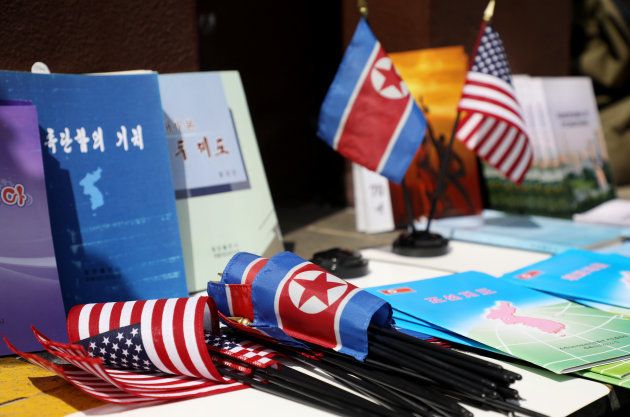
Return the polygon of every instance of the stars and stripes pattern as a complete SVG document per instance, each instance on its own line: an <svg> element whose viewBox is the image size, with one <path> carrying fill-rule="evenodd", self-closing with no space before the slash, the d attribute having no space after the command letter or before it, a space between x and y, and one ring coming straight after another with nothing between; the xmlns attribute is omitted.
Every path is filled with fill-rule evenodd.
<svg viewBox="0 0 630 417"><path fill-rule="evenodd" d="M142 342L142 335L140 326L136 325L130 325L78 341L88 351L88 356L102 359L105 366L109 368L116 368L129 369L152 372L157 372L161 371L151 362Z"/></svg>
<svg viewBox="0 0 630 417"><path fill-rule="evenodd" d="M533 155L521 109L515 95L509 65L503 45L498 33L488 24L483 25L479 43L472 66L467 75L457 110L463 112L463 117L458 126L456 137L488 163L499 171L514 183L521 184L533 160Z"/></svg>
<svg viewBox="0 0 630 417"><path fill-rule="evenodd" d="M209 297L194 297L153 300L88 304L74 307L70 312L68 318L68 327L70 342L77 342L122 327L136 325L140 332L143 349L151 363L161 372L172 374L178 374L218 381L225 381L216 369L204 343L204 322L216 330L218 326L217 318L210 314Z"/></svg>
<svg viewBox="0 0 630 417"><path fill-rule="evenodd" d="M5 339L6 343L14 352L32 363L54 372L87 393L105 401L124 404L131 404L180 399L217 394L242 389L248 387L222 376L215 367L206 344L205 332L218 332L218 324L215 306L208 297L185 298L83 305L73 308L69 314L68 328L72 344L53 342L33 328L36 338L48 352L64 361L65 365L59 365L32 354L20 352Z"/></svg>
<svg viewBox="0 0 630 417"><path fill-rule="evenodd" d="M257 343L247 340L243 340L237 341L225 335L216 336L211 334L206 334L206 341L208 348L212 351L218 352L237 359L259 368L265 368L271 366L278 364L273 358L276 354L276 352Z"/></svg>

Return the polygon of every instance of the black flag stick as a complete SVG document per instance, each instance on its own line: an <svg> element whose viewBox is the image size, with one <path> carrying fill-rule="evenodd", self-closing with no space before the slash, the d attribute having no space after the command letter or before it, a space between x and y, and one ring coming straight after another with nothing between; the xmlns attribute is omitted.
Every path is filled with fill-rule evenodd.
<svg viewBox="0 0 630 417"><path fill-rule="evenodd" d="M440 162L440 168L436 182L436 188L431 200L430 210L427 219L427 224L425 229L425 233L429 233L431 224L435 214L437 203L441 197L444 189L453 146L455 133L459 124L461 113L458 112L455 119L448 144L442 155L438 155Z"/></svg>
<svg viewBox="0 0 630 417"><path fill-rule="evenodd" d="M408 186L403 179L401 185L408 225L408 231L400 235L392 244L392 251L400 255L417 257L438 256L447 252L448 248L448 240L438 234L432 233L427 229L423 231L417 231L414 224L413 206ZM427 122L427 129L426 133L433 142L433 130ZM435 198L435 193L431 206L433 209Z"/></svg>

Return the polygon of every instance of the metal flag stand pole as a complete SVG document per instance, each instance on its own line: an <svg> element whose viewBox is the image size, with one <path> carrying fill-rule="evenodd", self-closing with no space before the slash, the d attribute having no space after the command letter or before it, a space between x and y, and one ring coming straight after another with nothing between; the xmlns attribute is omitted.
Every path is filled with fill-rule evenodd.
<svg viewBox="0 0 630 417"><path fill-rule="evenodd" d="M432 197L426 226L423 231L417 231L414 225L413 208L408 188L403 180L402 186L403 196L409 224L407 232L401 234L393 243L392 248L393 252L400 255L417 257L436 256L442 255L448 251L448 240L439 234L430 232L431 223L435 215L437 203L441 197L446 185L446 179L456 133L462 113L458 110L451 132L448 144L442 155L437 156L441 162L435 191ZM490 0L484 12L482 26L476 41L469 67L472 67L485 25L492 19L496 0ZM433 141L433 133L430 125L427 125L427 133Z"/></svg>

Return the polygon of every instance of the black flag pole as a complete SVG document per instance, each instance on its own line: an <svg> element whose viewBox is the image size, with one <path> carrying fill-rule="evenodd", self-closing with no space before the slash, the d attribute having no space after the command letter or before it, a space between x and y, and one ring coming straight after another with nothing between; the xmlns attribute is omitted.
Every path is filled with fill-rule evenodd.
<svg viewBox="0 0 630 417"><path fill-rule="evenodd" d="M437 205L440 200L445 189L455 136L459 125L461 113L458 109L446 149L438 157L440 167L436 181L436 187L431 200L426 226L422 231L417 231L414 224L413 207L408 188L403 180L402 188L409 225L408 232L402 234L393 242L393 252L405 256L421 257L442 255L448 251L448 240L439 234L430 232L431 224L435 216ZM474 60L483 30L483 26L492 20L496 0L490 0L483 14L483 25L475 44L469 67L471 67ZM432 142L436 141L431 126L428 122L426 133Z"/></svg>
<svg viewBox="0 0 630 417"><path fill-rule="evenodd" d="M393 242L392 247L393 252L403 256L422 257L438 256L448 252L448 239L445 239L442 235L430 232L428 228L419 232L414 225L415 220L413 212L413 204L409 189L404 179L401 184L408 225L408 230L404 232ZM431 127L427 124L427 134L430 140L434 142L433 133ZM437 189L431 204L432 210L436 199ZM441 177L443 170L441 166L439 177ZM438 179L438 186L442 182ZM442 155L438 159L443 160Z"/></svg>

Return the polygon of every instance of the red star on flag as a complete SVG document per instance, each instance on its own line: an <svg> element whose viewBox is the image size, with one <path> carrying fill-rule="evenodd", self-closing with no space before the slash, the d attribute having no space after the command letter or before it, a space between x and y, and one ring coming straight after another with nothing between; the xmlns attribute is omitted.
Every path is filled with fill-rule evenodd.
<svg viewBox="0 0 630 417"><path fill-rule="evenodd" d="M329 305L328 292L329 289L346 285L343 283L333 282L329 282L327 278L327 273L323 272L313 280L295 278L304 289L304 291L300 299L298 307L302 307L304 303L308 301L311 297L315 297L326 305Z"/></svg>
<svg viewBox="0 0 630 417"><path fill-rule="evenodd" d="M380 91L387 89L387 87L392 86L399 92L401 92L400 87L401 78L396 71L393 65L390 65L389 69L375 68L375 70L379 72L384 78L383 82L381 86Z"/></svg>

